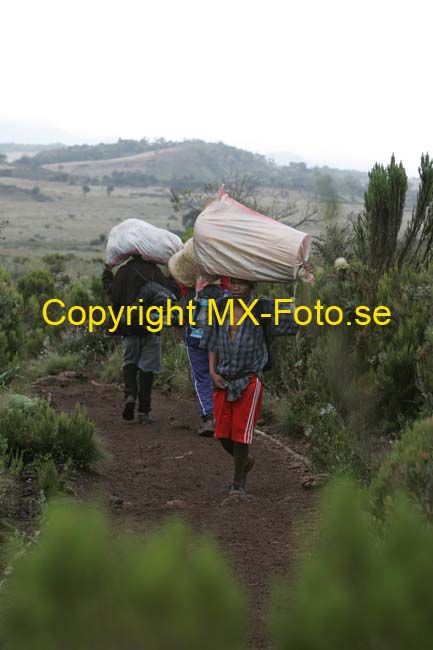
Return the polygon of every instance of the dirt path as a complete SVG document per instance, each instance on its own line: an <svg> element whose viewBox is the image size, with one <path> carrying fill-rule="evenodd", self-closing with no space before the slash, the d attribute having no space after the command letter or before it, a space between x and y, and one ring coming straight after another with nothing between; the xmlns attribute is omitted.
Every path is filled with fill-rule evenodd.
<svg viewBox="0 0 433 650"><path fill-rule="evenodd" d="M115 514L117 521L126 528L143 531L173 513L182 516L197 529L211 531L247 589L251 603L251 648L258 650L268 647L263 627L272 576L292 573L300 522L309 518L314 508L314 496L301 487L302 468L286 453L272 443L257 436L253 446L257 464L249 477L248 488L253 499L231 499L223 506L231 476L231 459L214 439L201 439L196 434L198 419L195 402L176 400L155 392L153 403L153 414L159 421L147 426L124 422L121 418L122 394L119 388L111 386L98 386L90 382L84 383L73 382L63 387L50 387L55 408L71 412L77 401L85 405L112 457L102 476L86 478L76 487L82 496L89 497L97 490Z"/></svg>

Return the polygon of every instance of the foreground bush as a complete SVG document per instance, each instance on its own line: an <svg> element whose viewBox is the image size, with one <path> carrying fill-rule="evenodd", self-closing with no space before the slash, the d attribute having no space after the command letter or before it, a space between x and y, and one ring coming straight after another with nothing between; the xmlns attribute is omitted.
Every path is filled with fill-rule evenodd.
<svg viewBox="0 0 433 650"><path fill-rule="evenodd" d="M194 541L183 524L172 524L149 536L146 542L121 539L115 542L104 519L98 512L58 504L50 510L48 523L37 546L24 557L15 562L14 570L3 592L2 609L4 620L4 647L10 650L123 650L178 650L244 650L246 646L244 625L245 611L243 598L224 561L212 543L206 540Z"/></svg>
<svg viewBox="0 0 433 650"><path fill-rule="evenodd" d="M383 516L387 508L391 503L397 491L404 488L418 503L429 517L433 517L433 417L417 421L412 427L408 427L396 443L392 452L385 460L371 486L372 497L376 514Z"/></svg>
<svg viewBox="0 0 433 650"><path fill-rule="evenodd" d="M50 455L57 461L65 462L70 458L77 467L86 468L101 457L101 449L95 434L94 425L87 415L86 411L76 404L75 413L71 416L64 413L57 414L53 408L44 400L32 400L24 396L14 396L0 411L0 437L6 441L7 453L13 456L21 455L24 463L28 463L39 457Z"/></svg>
<svg viewBox="0 0 433 650"><path fill-rule="evenodd" d="M329 486L322 509L323 520L318 546L303 563L288 605L287 590L280 591L278 602L273 618L273 631L277 650L330 650L354 648L376 650L420 650L433 646L433 564L430 559L433 546L433 530L402 494L396 498L383 529L379 535L376 521L369 511L367 495L348 481L341 481Z"/></svg>
<svg viewBox="0 0 433 650"><path fill-rule="evenodd" d="M24 331L22 315L23 305L22 296L14 289L10 276L0 266L0 369L5 370L10 363L18 354L23 343Z"/></svg>

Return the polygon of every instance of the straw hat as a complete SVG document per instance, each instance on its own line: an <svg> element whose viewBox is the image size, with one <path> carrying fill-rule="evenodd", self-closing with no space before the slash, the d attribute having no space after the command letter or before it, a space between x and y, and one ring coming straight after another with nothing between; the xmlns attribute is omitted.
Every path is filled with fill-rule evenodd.
<svg viewBox="0 0 433 650"><path fill-rule="evenodd" d="M198 269L193 248L193 240L191 237L185 244L184 248L173 255L168 262L170 272L175 279L187 287L193 287L195 286L198 273Z"/></svg>

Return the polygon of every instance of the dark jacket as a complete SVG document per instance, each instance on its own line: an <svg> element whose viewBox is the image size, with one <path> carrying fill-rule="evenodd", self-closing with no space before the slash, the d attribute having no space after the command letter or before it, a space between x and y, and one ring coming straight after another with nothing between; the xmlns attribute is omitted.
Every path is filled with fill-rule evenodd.
<svg viewBox="0 0 433 650"><path fill-rule="evenodd" d="M140 256L134 256L127 264L119 268L116 274L113 277L113 272L106 266L103 272L102 279L104 289L111 301L115 312L117 312L123 305L125 307L134 303L145 285L152 283L160 285L174 294L176 298L180 298L180 292L176 283L171 279L166 277L155 263L143 260ZM122 327L121 331L116 331L115 334L128 335L145 335L149 332L143 327L133 325Z"/></svg>
<svg viewBox="0 0 433 650"><path fill-rule="evenodd" d="M155 263L143 260L140 256L135 256L125 265L119 268L115 276L109 268L105 267L102 278L104 288L115 309L132 304L136 298L139 291L146 282L153 281L165 287L174 293L176 297L180 297L179 289L176 283L171 279L166 277Z"/></svg>

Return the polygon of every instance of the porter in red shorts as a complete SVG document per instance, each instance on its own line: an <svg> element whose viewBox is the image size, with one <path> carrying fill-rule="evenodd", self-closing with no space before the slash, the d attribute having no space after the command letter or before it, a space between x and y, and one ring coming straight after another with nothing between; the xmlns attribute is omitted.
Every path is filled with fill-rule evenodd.
<svg viewBox="0 0 433 650"><path fill-rule="evenodd" d="M249 383L240 396L235 401L228 401L228 389L222 390L214 389L213 393L214 407L214 414L216 422L215 431L215 437L229 439L237 443L252 444L253 432L259 416L261 406L263 389L263 384L257 376L252 376Z"/></svg>
<svg viewBox="0 0 433 650"><path fill-rule="evenodd" d="M268 345L272 336L296 333L297 328L291 313L280 314L278 326L275 322L275 301L263 297L256 305L260 307L259 319L255 323L248 317L242 318L246 311L240 300L249 307L253 299L251 294L256 283L240 279L231 278L229 298L233 298L233 323L227 317L221 324L217 321L206 327L200 346L206 347L209 353L209 369L214 389L213 396L214 402L215 434L226 451L232 455L234 463L234 475L230 493L244 495L247 475L254 465L254 456L249 454L254 428L260 412L264 377L264 369L268 361ZM216 303L219 313L223 315L227 298L220 298ZM260 314L269 313L273 317L266 320L266 333Z"/></svg>

